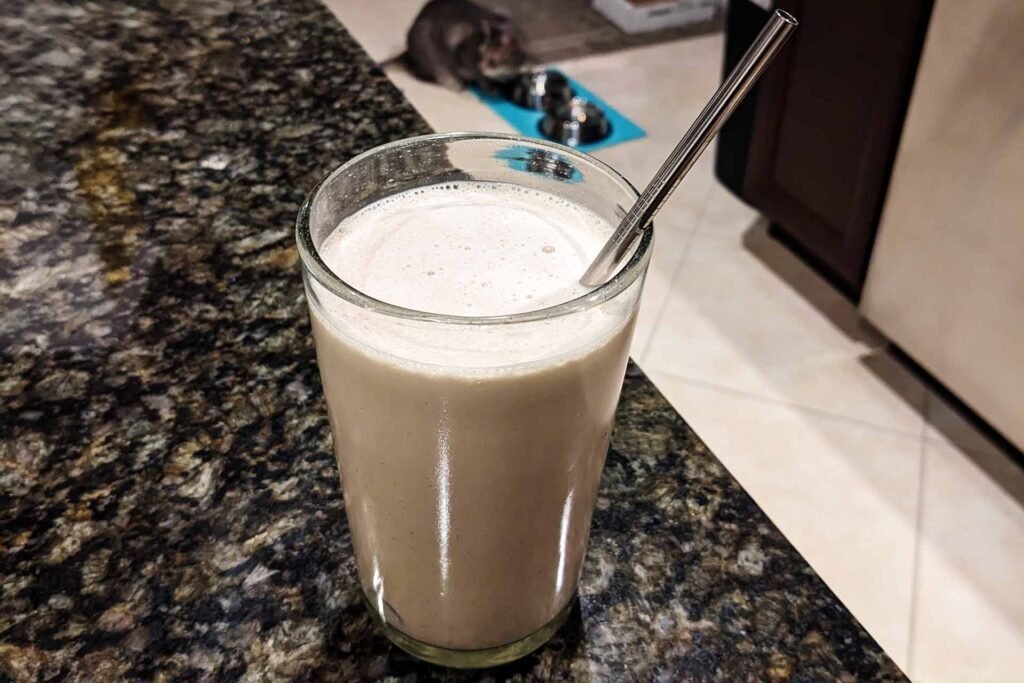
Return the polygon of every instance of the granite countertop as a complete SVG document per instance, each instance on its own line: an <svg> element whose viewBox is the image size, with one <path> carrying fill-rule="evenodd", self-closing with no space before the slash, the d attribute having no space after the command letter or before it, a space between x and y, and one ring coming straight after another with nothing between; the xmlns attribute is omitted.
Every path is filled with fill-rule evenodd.
<svg viewBox="0 0 1024 683"><path fill-rule="evenodd" d="M523 661L483 673L458 673L421 664L393 648L371 623L360 597L292 237L293 220L304 192L333 166L379 143L427 131L425 123L317 0L155 0L134 3L7 0L0 7L0 161L0 585L0 680L466 680L801 680L902 679L902 674L635 366L630 368L602 486L577 610L554 641Z"/></svg>

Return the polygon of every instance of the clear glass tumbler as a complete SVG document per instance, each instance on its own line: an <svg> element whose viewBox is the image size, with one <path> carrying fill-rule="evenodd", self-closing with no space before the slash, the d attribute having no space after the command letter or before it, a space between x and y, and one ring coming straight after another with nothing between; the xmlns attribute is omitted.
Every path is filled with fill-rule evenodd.
<svg viewBox="0 0 1024 683"><path fill-rule="evenodd" d="M492 134L441 134L403 140L365 152L332 172L309 194L298 216L297 237L318 359L362 589L370 609L391 641L418 657L447 666L480 668L521 657L546 642L566 618L576 590L652 241L650 231L612 280L579 298L544 309L506 316L470 317L435 314L391 305L360 292L328 269L317 250L346 216L396 193L425 186L470 181L512 184L525 191L539 190L562 197L607 218L609 234L638 195L629 183L603 163L569 148L530 139Z"/></svg>

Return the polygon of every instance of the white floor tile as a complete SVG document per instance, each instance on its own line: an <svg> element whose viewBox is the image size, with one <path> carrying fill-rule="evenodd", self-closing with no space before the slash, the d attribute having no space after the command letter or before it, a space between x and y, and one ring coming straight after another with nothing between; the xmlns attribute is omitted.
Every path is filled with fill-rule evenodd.
<svg viewBox="0 0 1024 683"><path fill-rule="evenodd" d="M567 61L556 65L646 130L646 138L600 150L594 154L620 172L640 190L647 184L672 148L717 87L722 53L722 35L715 35ZM656 217L656 243L649 269L632 348L633 358L642 363L645 351L671 288L671 282L688 244L689 238L700 220L713 185L713 150L708 149ZM666 87L665 76L674 73L673 87Z"/></svg>
<svg viewBox="0 0 1024 683"><path fill-rule="evenodd" d="M640 188L647 183L718 87L723 50L723 38L721 34L707 36L571 60L555 65L646 130L648 137L597 151L597 156L619 170ZM710 187L711 172L688 178L676 190L703 199ZM712 165L713 149L709 148L701 158L702 163Z"/></svg>
<svg viewBox="0 0 1024 683"><path fill-rule="evenodd" d="M375 61L383 62L396 56L404 51L407 32L426 0L323 0L324 4L328 7Z"/></svg>
<svg viewBox="0 0 1024 683"><path fill-rule="evenodd" d="M723 39L718 35L566 61L558 66L645 129L647 137L601 150L594 154L620 172L640 190L647 184L686 128L697 115L717 86ZM713 151L709 150L698 162L656 217L656 243L649 269L632 348L633 358L642 363L653 331L670 292L672 279L682 258L691 235L699 222L713 185ZM664 76L674 69L683 82L666 89Z"/></svg>
<svg viewBox="0 0 1024 683"><path fill-rule="evenodd" d="M455 91L430 83L418 80L402 67L397 65L390 65L385 68L385 72L392 81L404 94L435 132L465 131L515 133L515 129L483 103L473 93L466 90Z"/></svg>
<svg viewBox="0 0 1024 683"><path fill-rule="evenodd" d="M925 388L888 355L873 349L874 335L863 329L853 306L762 232L750 231L741 241L711 237L701 232L694 235L644 359L644 366L779 401L920 435ZM785 274L773 260L784 262Z"/></svg>
<svg viewBox="0 0 1024 683"><path fill-rule="evenodd" d="M913 555L922 439L835 418L827 418L779 404L704 387L662 372L650 371L651 378L697 433L868 630L902 668L907 662L913 568Z"/></svg>
<svg viewBox="0 0 1024 683"><path fill-rule="evenodd" d="M755 209L749 206L736 197L721 183L715 181L708 195L703 216L697 227L699 233L741 241L746 233L752 230L764 231L767 227L767 220Z"/></svg>
<svg viewBox="0 0 1024 683"><path fill-rule="evenodd" d="M692 225L698 220L701 208L697 206L688 206L684 203L666 207L656 222L654 251L648 268L630 355L638 362L642 364L653 333L672 288L673 277L683 257L692 232Z"/></svg>
<svg viewBox="0 0 1024 683"><path fill-rule="evenodd" d="M910 677L928 683L971 681L975 683L1021 680L1024 663L1024 506L1021 498L1007 492L1024 490L1024 473L1019 468L1005 471L1002 481L997 483L967 455L949 445L926 440L914 618L912 635Z"/></svg>

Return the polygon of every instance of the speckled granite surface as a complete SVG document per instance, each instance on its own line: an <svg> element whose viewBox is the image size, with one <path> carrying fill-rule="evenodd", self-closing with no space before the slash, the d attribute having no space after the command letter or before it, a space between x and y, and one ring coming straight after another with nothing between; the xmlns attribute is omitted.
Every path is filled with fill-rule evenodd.
<svg viewBox="0 0 1024 683"><path fill-rule="evenodd" d="M521 662L484 673L456 673L420 664L394 649L375 629L361 604L292 240L292 222L303 193L330 167L373 145L426 130L424 123L316 0L93 2L6 0L0 7L0 225L0 680L126 680L796 680L902 679L902 675L637 369L630 369L601 494L577 611L553 643Z"/></svg>

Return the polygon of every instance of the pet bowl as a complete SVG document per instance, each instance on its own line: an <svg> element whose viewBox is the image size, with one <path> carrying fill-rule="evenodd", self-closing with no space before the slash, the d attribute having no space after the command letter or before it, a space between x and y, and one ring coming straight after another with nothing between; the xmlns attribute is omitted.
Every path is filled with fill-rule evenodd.
<svg viewBox="0 0 1024 683"><path fill-rule="evenodd" d="M598 106L583 98L575 97L550 110L540 122L540 131L547 139L574 147L583 144L593 143L605 139L611 132L611 126L604 112Z"/></svg>
<svg viewBox="0 0 1024 683"><path fill-rule="evenodd" d="M548 111L571 100L573 96L573 89L564 75L555 70L541 68L525 72L513 81L510 98L515 104L525 108L541 111Z"/></svg>

